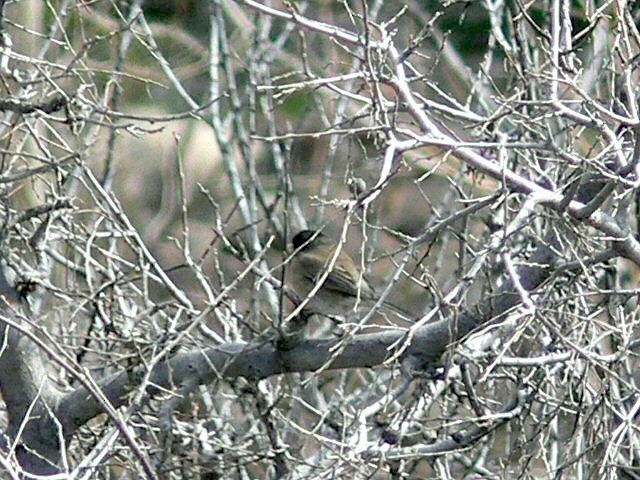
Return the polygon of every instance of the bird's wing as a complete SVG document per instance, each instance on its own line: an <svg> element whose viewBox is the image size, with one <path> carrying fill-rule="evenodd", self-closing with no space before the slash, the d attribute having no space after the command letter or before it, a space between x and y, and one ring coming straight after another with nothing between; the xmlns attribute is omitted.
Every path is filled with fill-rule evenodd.
<svg viewBox="0 0 640 480"><path fill-rule="evenodd" d="M371 297L371 290L365 280L360 282L360 276L357 269L351 260L341 259L345 266L340 266L336 264L327 277L322 288L335 291L347 295L358 296L358 284L360 283L360 295L364 297ZM317 282L324 272L324 270L318 273L318 268L317 259L311 259L305 256L300 256L299 261L301 267L301 272L306 278L312 282Z"/></svg>
<svg viewBox="0 0 640 480"><path fill-rule="evenodd" d="M357 271L342 268L336 265L332 271L329 274L324 284L324 288L337 291L348 295L355 296L359 295L357 287L360 279ZM366 292L366 284L362 281L361 294L363 296Z"/></svg>

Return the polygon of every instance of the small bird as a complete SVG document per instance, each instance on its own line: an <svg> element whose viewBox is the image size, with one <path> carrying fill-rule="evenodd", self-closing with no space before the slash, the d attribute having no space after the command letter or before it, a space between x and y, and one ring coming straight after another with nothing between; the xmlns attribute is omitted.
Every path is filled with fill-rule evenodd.
<svg viewBox="0 0 640 480"><path fill-rule="evenodd" d="M361 274L355 263L346 251L341 250L338 255L333 267L327 275L325 281L315 294L304 306L307 310L324 315L346 317L352 314L359 298L359 306L371 308L377 299L374 289ZM337 245L333 240L319 231L309 230L302 230L293 237L292 244L296 252L291 261L289 283L301 300L306 299L330 265ZM383 306L406 320L411 320L411 315L400 308L384 301Z"/></svg>

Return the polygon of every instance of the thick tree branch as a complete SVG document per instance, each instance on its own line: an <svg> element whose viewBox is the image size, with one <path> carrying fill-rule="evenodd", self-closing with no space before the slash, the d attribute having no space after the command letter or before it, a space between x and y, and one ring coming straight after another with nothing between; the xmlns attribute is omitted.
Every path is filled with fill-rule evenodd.
<svg viewBox="0 0 640 480"><path fill-rule="evenodd" d="M162 389L175 388L186 382L205 384L220 380L242 377L258 380L279 374L297 372L312 372L324 367L331 370L347 368L369 368L381 365L395 353L394 346L404 348L400 360L415 358L423 369L433 366L451 343L459 340L478 327L503 315L522 301L520 295L509 280L500 293L479 303L476 307L460 313L455 318L451 317L422 326L410 339L400 331L356 335L347 339L308 339L287 350L278 349L275 341L227 344L205 350L181 353L154 368L148 376L149 394L157 393ZM55 411L68 436L89 420L103 411L83 387L73 392L66 394ZM528 291L534 290L554 271L555 255L549 245L545 244L538 247L527 266L522 266L518 271L521 286ZM104 394L116 408L126 404L127 395L138 386L141 379L148 375L142 366L103 379L98 382ZM405 349L404 340L411 342Z"/></svg>

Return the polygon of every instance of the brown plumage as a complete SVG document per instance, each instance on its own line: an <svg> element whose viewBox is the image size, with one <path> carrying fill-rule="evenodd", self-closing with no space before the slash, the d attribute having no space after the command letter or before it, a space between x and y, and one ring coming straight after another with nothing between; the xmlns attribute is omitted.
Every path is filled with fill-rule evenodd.
<svg viewBox="0 0 640 480"><path fill-rule="evenodd" d="M377 298L373 289L361 275L355 263L346 251L341 250L332 269L327 276L322 286L306 304L305 308L310 311L330 316L347 316L353 312L359 295L360 301L359 306L366 307L371 307ZM293 247L297 252L292 259L289 269L289 285L296 293L300 300L307 298L328 267L334 254L337 244L323 233L311 230L303 230L296 234L292 240ZM407 319L412 316L385 301L384 306Z"/></svg>

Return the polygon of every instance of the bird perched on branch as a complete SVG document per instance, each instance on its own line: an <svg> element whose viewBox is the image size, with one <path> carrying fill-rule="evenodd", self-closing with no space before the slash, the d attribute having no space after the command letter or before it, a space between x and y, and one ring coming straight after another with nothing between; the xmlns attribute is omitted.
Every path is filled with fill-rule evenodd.
<svg viewBox="0 0 640 480"><path fill-rule="evenodd" d="M374 305L378 298L373 288L361 274L355 263L346 251L341 249L331 269L331 262L337 247L337 243L321 232L312 230L302 230L293 237L292 244L295 251L290 266L290 285L301 300L306 299L321 279L326 271L329 271L322 285L303 307L310 311L328 316L338 316L345 317L353 313L355 305L358 301L358 308L370 308ZM411 320L412 315L400 308L388 302L383 302L382 306L406 320Z"/></svg>

